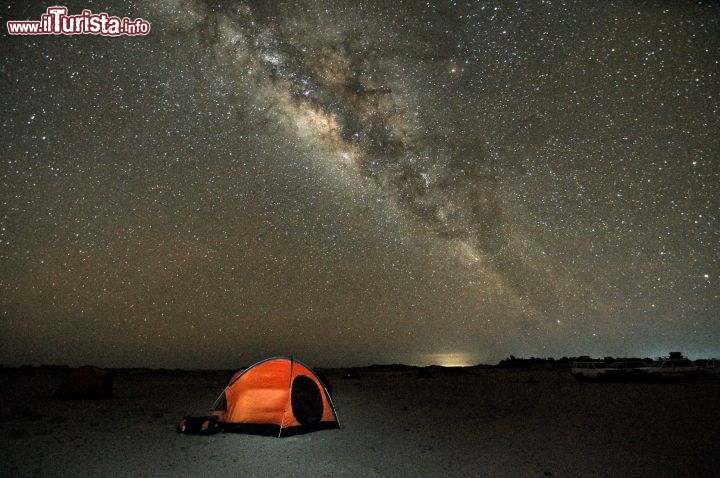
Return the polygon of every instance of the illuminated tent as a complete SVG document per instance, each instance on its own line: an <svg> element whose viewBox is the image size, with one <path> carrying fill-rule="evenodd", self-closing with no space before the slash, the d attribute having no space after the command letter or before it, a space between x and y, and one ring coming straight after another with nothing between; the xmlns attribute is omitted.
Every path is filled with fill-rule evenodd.
<svg viewBox="0 0 720 478"><path fill-rule="evenodd" d="M285 437L320 430L340 428L330 395L320 379L310 368L295 359L287 357L276 357L261 361L234 374L213 406L213 415L218 418L224 431L270 436Z"/></svg>

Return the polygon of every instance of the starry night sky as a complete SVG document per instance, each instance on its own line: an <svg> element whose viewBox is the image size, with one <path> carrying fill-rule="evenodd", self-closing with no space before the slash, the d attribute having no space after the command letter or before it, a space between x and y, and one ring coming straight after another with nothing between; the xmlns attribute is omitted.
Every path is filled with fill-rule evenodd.
<svg viewBox="0 0 720 478"><path fill-rule="evenodd" d="M679 349L694 358L720 355L720 8L716 2L478 1L222 1L66 2L70 15L88 10L150 21L149 36L108 38L99 36L9 36L6 20L39 20L45 7L5 1L2 9L0 179L0 364L93 363L103 366L234 367L274 354L292 354L319 367L398 362L421 364L494 363L508 356L659 356Z"/></svg>

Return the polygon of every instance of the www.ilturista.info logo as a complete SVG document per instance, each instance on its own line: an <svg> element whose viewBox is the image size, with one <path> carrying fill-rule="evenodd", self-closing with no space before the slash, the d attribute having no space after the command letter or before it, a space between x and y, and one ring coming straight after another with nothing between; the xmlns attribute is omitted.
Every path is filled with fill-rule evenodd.
<svg viewBox="0 0 720 478"><path fill-rule="evenodd" d="M150 31L150 23L140 18L133 20L108 15L107 13L93 14L90 10L84 9L81 15L67 15L67 8L62 6L47 7L47 13L43 14L40 21L7 21L8 33L12 35L46 35L51 34L58 35L62 34L66 35L87 34L109 36L132 35L147 35Z"/></svg>

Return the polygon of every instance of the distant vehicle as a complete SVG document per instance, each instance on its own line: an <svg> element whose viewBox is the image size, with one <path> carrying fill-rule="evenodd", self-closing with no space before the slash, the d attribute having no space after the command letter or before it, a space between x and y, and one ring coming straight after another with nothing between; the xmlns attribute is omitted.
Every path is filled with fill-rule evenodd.
<svg viewBox="0 0 720 478"><path fill-rule="evenodd" d="M699 369L699 373L703 378L708 379L720 379L720 360L716 359L704 359L700 360L696 360L694 363Z"/></svg>
<svg viewBox="0 0 720 478"><path fill-rule="evenodd" d="M699 367L689 360L684 359L662 359L649 366L642 367L637 370L641 373L647 374L647 378L651 380L662 380L683 379L687 381L691 381L697 378L699 371Z"/></svg>
<svg viewBox="0 0 720 478"><path fill-rule="evenodd" d="M642 361L622 361L611 363L606 369L599 373L597 379L600 381L635 381L640 380L644 377L644 373L640 370L648 364Z"/></svg>
<svg viewBox="0 0 720 478"><path fill-rule="evenodd" d="M596 380L608 370L608 365L604 362L597 362L589 361L584 362L576 361L570 363L571 371L572 375L579 380Z"/></svg>

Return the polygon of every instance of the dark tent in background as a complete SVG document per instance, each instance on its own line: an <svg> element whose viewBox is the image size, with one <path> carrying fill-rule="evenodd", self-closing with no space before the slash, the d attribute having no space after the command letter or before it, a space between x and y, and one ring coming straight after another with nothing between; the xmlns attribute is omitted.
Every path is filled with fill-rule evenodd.
<svg viewBox="0 0 720 478"><path fill-rule="evenodd" d="M257 363L236 373L213 406L213 416L217 418L223 431L282 437L306 433L319 430L339 428L338 422L331 397L323 383L312 369L291 357L275 357Z"/></svg>
<svg viewBox="0 0 720 478"><path fill-rule="evenodd" d="M61 383L54 393L53 398L60 399L96 399L112 397L112 389L114 376L114 372L91 366L82 366L66 375Z"/></svg>

